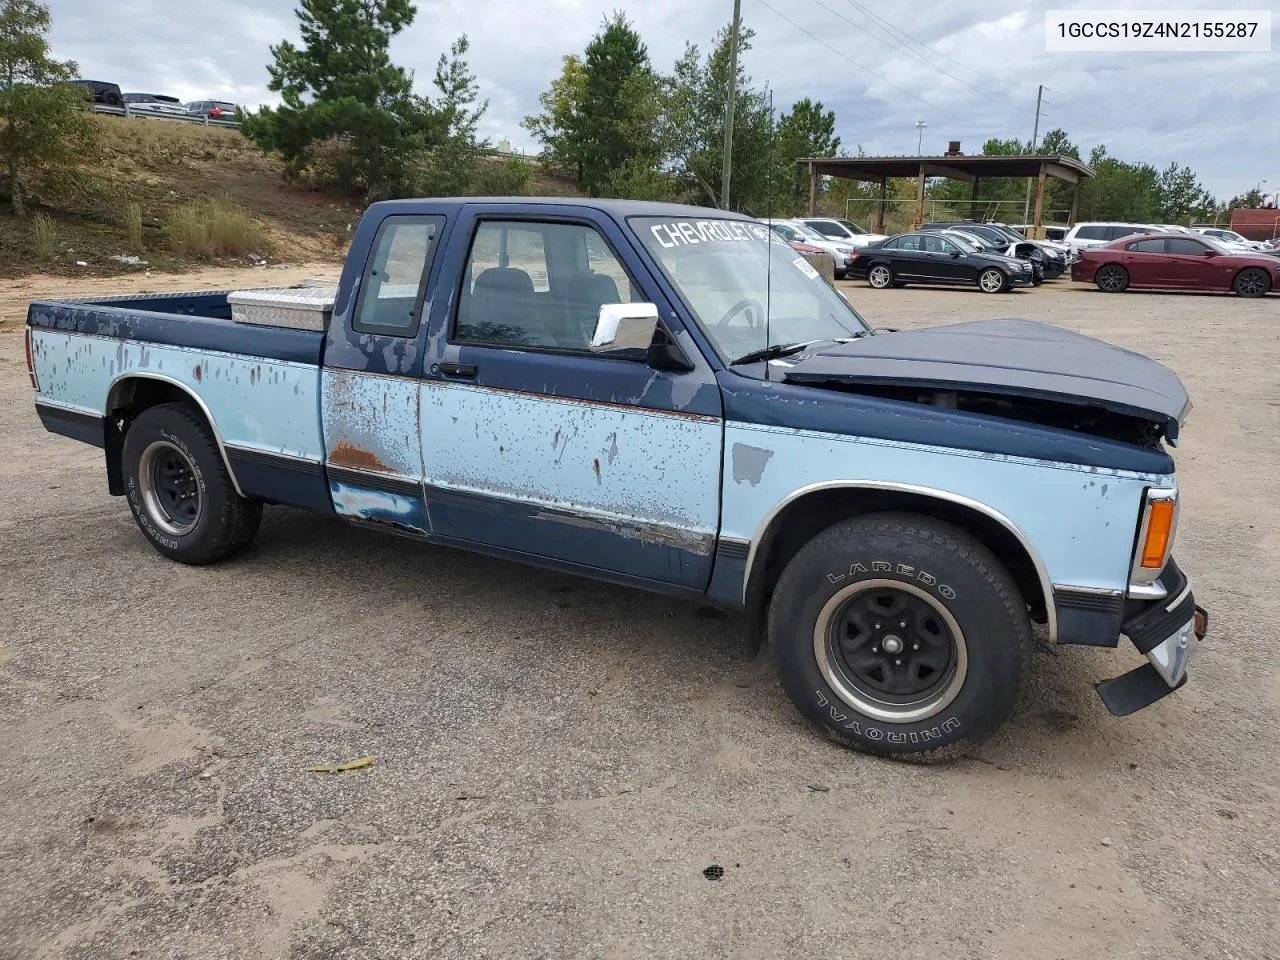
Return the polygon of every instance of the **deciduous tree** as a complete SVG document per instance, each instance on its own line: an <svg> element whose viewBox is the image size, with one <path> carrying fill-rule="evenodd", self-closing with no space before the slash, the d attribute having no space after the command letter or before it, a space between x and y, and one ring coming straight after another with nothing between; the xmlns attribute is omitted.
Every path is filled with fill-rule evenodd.
<svg viewBox="0 0 1280 960"><path fill-rule="evenodd" d="M0 0L0 159L4 162L11 209L16 216L25 215L24 182L28 176L55 173L73 167L93 140L92 120L84 108L85 90L69 83L76 75L76 63L52 60L46 38L51 25L48 8L34 0Z"/></svg>

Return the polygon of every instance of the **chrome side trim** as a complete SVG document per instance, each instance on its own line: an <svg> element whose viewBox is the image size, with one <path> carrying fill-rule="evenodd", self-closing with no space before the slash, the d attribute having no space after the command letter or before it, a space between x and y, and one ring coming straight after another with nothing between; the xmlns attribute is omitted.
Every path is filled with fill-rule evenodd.
<svg viewBox="0 0 1280 960"><path fill-rule="evenodd" d="M1128 591L1128 597L1132 599L1145 600L1160 600L1167 597L1167 589L1158 578L1154 582L1142 584L1130 584Z"/></svg>
<svg viewBox="0 0 1280 960"><path fill-rule="evenodd" d="M747 602L747 591L758 548L776 517L794 501L808 494L822 490L837 489L869 489L916 494L948 502L974 510L997 522L1015 537L1030 558L1037 573L1045 604L1049 643L1057 643L1057 623L1053 584L1041 557L1025 533L1005 515L985 504L964 496L920 485L877 481L823 481L799 488L777 503L761 521L752 537L744 574L743 589L743 602Z"/></svg>
<svg viewBox="0 0 1280 960"><path fill-rule="evenodd" d="M1115 597L1124 595L1124 590L1110 588L1056 584L1054 586L1056 591L1083 594L1094 596Z"/></svg>
<svg viewBox="0 0 1280 960"><path fill-rule="evenodd" d="M104 416L110 416L112 395L119 384L129 379L150 379L164 382L179 388L195 402L206 418L213 433L220 455L237 494L241 497L245 496L233 469L222 437L216 422L206 403L186 384L170 376L146 371L131 371L118 375L109 385Z"/></svg>
<svg viewBox="0 0 1280 960"><path fill-rule="evenodd" d="M49 399L37 394L35 401L36 406L43 406L81 415L100 418L104 416L103 411L65 402Z"/></svg>
<svg viewBox="0 0 1280 960"><path fill-rule="evenodd" d="M320 465L321 461L317 458L304 457L279 451L240 444L226 444L226 451L250 455L258 455L270 457L274 459L286 460L309 465Z"/></svg>
<svg viewBox="0 0 1280 960"><path fill-rule="evenodd" d="M1189 580L1182 592L1173 600L1165 606L1166 612L1172 612L1174 608L1178 606L1191 592L1191 585Z"/></svg>

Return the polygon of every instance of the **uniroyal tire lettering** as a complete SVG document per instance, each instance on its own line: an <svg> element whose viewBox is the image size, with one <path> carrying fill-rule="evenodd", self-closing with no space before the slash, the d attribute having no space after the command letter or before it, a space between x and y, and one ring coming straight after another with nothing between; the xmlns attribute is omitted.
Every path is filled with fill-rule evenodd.
<svg viewBox="0 0 1280 960"><path fill-rule="evenodd" d="M897 745L929 743L942 740L948 734L960 729L962 725L958 718L952 716L939 724L917 731L904 731L886 730L871 726L864 727L859 720L849 718L847 714L839 713L835 707L830 705L831 701L821 690L814 690L819 707L827 707L831 720L836 723L843 723L840 729L853 735L877 742L882 741Z"/></svg>

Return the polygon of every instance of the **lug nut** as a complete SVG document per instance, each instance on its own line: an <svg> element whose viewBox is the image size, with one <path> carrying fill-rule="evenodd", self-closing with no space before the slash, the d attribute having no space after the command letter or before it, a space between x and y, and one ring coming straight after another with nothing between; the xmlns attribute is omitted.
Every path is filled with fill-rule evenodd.
<svg viewBox="0 0 1280 960"><path fill-rule="evenodd" d="M873 646L872 652L875 654L879 654L879 648Z"/></svg>
<svg viewBox="0 0 1280 960"><path fill-rule="evenodd" d="M913 643L912 648L913 650L918 651L919 649L919 644L917 643Z"/></svg>
<svg viewBox="0 0 1280 960"><path fill-rule="evenodd" d="M896 665L900 666L902 661L899 659L895 659L895 665Z"/></svg>

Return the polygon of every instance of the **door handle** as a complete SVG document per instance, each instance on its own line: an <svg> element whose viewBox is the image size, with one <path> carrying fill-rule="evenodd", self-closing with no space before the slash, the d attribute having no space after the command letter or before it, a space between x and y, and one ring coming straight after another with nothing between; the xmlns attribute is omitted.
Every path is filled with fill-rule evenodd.
<svg viewBox="0 0 1280 960"><path fill-rule="evenodd" d="M436 370L443 375L453 377L465 379L475 379L478 373L477 365L452 362L441 362L435 365Z"/></svg>

